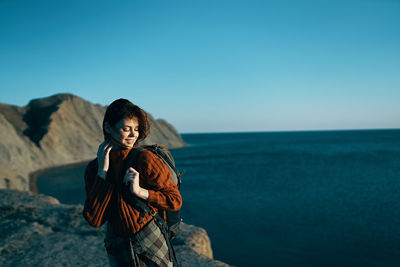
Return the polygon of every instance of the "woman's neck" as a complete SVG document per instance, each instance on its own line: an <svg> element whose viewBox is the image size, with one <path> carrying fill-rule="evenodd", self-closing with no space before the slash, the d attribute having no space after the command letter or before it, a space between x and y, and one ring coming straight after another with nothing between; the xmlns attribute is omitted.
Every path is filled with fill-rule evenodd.
<svg viewBox="0 0 400 267"><path fill-rule="evenodd" d="M117 143L113 142L112 143L112 147L111 151L118 151L125 150L129 150L133 147L127 147Z"/></svg>

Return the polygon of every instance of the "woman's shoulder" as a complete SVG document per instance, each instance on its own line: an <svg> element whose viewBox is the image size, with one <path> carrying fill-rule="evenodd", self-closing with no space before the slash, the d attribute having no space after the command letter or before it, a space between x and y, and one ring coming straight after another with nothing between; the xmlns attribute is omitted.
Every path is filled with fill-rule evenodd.
<svg viewBox="0 0 400 267"><path fill-rule="evenodd" d="M152 152L149 150L145 149L141 151L140 151L137 157L138 161L144 161L148 162L149 161L153 161L159 157L157 156Z"/></svg>
<svg viewBox="0 0 400 267"><path fill-rule="evenodd" d="M157 156L156 154L149 150L144 150L140 152L137 159L137 163L140 167L141 166L148 168L164 168L166 167L162 159Z"/></svg>

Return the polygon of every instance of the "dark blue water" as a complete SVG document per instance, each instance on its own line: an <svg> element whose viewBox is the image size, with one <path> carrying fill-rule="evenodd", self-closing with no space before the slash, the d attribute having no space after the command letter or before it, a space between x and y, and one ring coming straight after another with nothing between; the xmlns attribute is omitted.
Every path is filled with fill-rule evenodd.
<svg viewBox="0 0 400 267"><path fill-rule="evenodd" d="M210 237L215 258L237 266L400 266L400 130L381 130L377 131L347 131L205 134L184 134L183 138L191 146L173 151L178 168L185 171L181 191L184 201L182 212L185 221L205 228ZM49 177L62 176L64 174L49 174ZM79 198L84 199L83 186ZM55 195L62 201L62 197Z"/></svg>

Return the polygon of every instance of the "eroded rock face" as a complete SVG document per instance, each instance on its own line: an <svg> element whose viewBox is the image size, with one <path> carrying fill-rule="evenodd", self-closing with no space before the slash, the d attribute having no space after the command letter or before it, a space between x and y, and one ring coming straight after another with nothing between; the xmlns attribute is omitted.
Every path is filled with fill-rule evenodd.
<svg viewBox="0 0 400 267"><path fill-rule="evenodd" d="M102 122L106 107L91 103L74 95L66 94L58 94L50 97L32 100L26 107L19 107L0 103L0 188L24 190L29 190L29 174L40 169L85 161L95 158L98 146L103 141L102 128ZM186 145L174 127L163 120L155 120L149 116L152 126L149 137L144 140L142 144L151 144L156 143L164 145L169 148L177 148Z"/></svg>
<svg viewBox="0 0 400 267"><path fill-rule="evenodd" d="M108 260L103 243L105 231L104 227L97 229L89 226L82 216L82 205L68 205L60 204L57 199L42 195L38 195L27 192L0 189L0 266L108 266ZM221 262L213 260L210 241L204 229L184 224L182 228L182 233L174 241L178 259L182 266L229 266Z"/></svg>
<svg viewBox="0 0 400 267"><path fill-rule="evenodd" d="M213 259L213 254L210 240L205 230L202 228L187 224L183 224L180 234L173 240L174 247L179 259L181 266L230 266L224 263Z"/></svg>

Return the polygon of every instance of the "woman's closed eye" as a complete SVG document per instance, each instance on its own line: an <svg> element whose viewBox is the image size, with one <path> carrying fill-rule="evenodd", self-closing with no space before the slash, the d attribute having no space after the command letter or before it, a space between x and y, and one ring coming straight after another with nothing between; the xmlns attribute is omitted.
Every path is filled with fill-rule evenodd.
<svg viewBox="0 0 400 267"><path fill-rule="evenodd" d="M131 129L133 128L129 127L123 127L122 130L124 132L131 132ZM133 131L134 132L138 132L139 130L138 126L137 128L136 126Z"/></svg>

